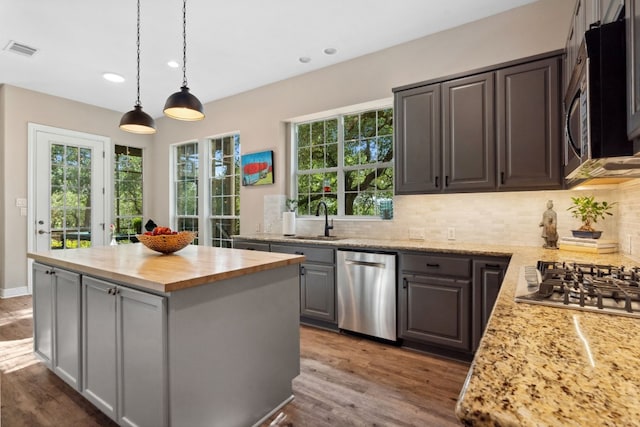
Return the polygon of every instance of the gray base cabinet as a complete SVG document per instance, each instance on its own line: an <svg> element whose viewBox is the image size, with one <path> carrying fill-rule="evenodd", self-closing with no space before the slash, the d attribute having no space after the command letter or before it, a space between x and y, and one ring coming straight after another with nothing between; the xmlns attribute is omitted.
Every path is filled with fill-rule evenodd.
<svg viewBox="0 0 640 427"><path fill-rule="evenodd" d="M467 257L443 254L415 253L404 252L399 255L400 263L398 292L399 300L399 336L407 342L427 345L431 350L433 346L457 352L449 355L453 357L466 357L474 352L478 346L497 298L509 261L507 257Z"/></svg>
<svg viewBox="0 0 640 427"><path fill-rule="evenodd" d="M166 298L138 291L86 276L82 278L83 290L83 382L82 393L86 398L121 425L130 426L164 426L168 424L167 374L167 331Z"/></svg>
<svg viewBox="0 0 640 427"><path fill-rule="evenodd" d="M402 278L402 287L405 291L402 302L403 306L400 327L400 334L402 338L415 340L428 344L442 345L464 351L470 351L470 336L469 319L471 295L471 282L467 280L458 280L425 276L405 275Z"/></svg>
<svg viewBox="0 0 640 427"><path fill-rule="evenodd" d="M300 312L301 316L332 322L337 322L335 310L335 267L326 265L319 265L308 263L301 264L300 279Z"/></svg>
<svg viewBox="0 0 640 427"><path fill-rule="evenodd" d="M335 248L278 244L270 244L271 252L305 255L306 262L300 265L300 309L301 321L308 319L318 320L337 325L336 304L335 261Z"/></svg>
<svg viewBox="0 0 640 427"><path fill-rule="evenodd" d="M80 389L81 375L80 354L81 324L80 320L81 304L80 297L81 293L80 280L81 275L56 268L51 267L38 263L33 263L33 270L34 340L34 352L43 362L61 378L76 390Z"/></svg>
<svg viewBox="0 0 640 427"><path fill-rule="evenodd" d="M470 322L472 293L471 276L471 262L469 258L434 254L402 253L399 256L400 276L398 293L399 301L399 337L403 339L429 345L442 346L464 352L471 352L471 320Z"/></svg>
<svg viewBox="0 0 640 427"><path fill-rule="evenodd" d="M509 260L505 258L486 258L482 259L473 259L473 351L477 349L498 296L508 264Z"/></svg>

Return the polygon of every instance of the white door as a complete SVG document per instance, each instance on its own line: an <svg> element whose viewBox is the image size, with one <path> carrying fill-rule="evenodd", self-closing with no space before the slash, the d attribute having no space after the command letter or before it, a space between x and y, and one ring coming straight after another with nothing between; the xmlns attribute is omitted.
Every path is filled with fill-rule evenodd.
<svg viewBox="0 0 640 427"><path fill-rule="evenodd" d="M110 138L33 124L29 124L31 169L30 215L31 250L38 251L81 248L104 244L105 238L105 152Z"/></svg>

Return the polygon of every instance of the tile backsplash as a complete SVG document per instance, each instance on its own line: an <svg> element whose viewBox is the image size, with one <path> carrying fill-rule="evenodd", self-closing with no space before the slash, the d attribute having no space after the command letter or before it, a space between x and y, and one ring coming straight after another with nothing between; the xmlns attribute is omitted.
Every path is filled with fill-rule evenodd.
<svg viewBox="0 0 640 427"><path fill-rule="evenodd" d="M580 221L572 217L568 210L572 196L594 195L598 201L618 202L612 211L613 216L597 223L596 228L603 231L603 239L618 240L621 252L633 255L640 252L640 180L635 180L610 188L593 187L587 190L572 190L482 193L398 196L394 197L394 215L392 220L372 219L335 219L332 234L348 237L367 237L379 239L407 239L423 235L426 241L447 241L452 229L456 241L505 244L520 246L543 246L540 223L548 200L552 200L558 217L558 232L561 237L571 235L571 230L580 227ZM274 234L282 231L282 212L284 208L284 196L266 196L265 201L265 231L268 227ZM324 218L308 217L298 217L296 223L296 234L322 234ZM636 240L638 248L634 248Z"/></svg>

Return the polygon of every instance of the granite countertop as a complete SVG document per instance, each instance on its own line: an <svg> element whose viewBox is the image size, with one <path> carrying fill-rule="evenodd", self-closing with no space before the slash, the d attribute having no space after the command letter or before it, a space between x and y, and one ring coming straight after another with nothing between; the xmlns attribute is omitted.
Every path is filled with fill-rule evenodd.
<svg viewBox="0 0 640 427"><path fill-rule="evenodd" d="M640 319L514 302L514 295L521 267L535 264L537 260L581 262L633 266L640 263L619 254L600 255L529 247L419 241L352 239L325 242L297 240L273 235L239 236L243 239L325 244L337 247L353 247L492 255L512 255L499 296L456 406L456 414L464 424L476 426L640 426L640 370L636 371L635 365L640 359Z"/></svg>
<svg viewBox="0 0 640 427"><path fill-rule="evenodd" d="M191 245L173 254L163 255L152 251L140 243L114 246L102 246L83 249L46 251L27 253L28 257L51 266L63 268L157 292L170 292L281 267L304 262L304 256Z"/></svg>

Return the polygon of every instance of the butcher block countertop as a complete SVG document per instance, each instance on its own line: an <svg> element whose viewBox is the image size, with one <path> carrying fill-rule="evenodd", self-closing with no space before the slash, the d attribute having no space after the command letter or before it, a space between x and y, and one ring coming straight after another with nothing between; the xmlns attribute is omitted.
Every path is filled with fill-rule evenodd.
<svg viewBox="0 0 640 427"><path fill-rule="evenodd" d="M191 245L173 254L165 255L153 251L140 244L126 244L127 245L93 247L85 249L61 250L28 253L28 257L45 264L75 271L85 274L136 286L148 290L166 293L223 280L304 262L304 256L220 248Z"/></svg>
<svg viewBox="0 0 640 427"><path fill-rule="evenodd" d="M478 426L640 426L640 371L637 367L640 360L640 319L514 302L514 295L521 267L536 264L536 260L580 262L632 266L640 265L637 261L618 254L599 255L529 247L401 240L397 241L389 240L346 239L330 242L305 242L349 248L353 247L427 251L479 255L512 255L497 301L456 406L456 414L464 424ZM241 236L247 239L273 240L267 236ZM276 241L293 240L278 236Z"/></svg>

